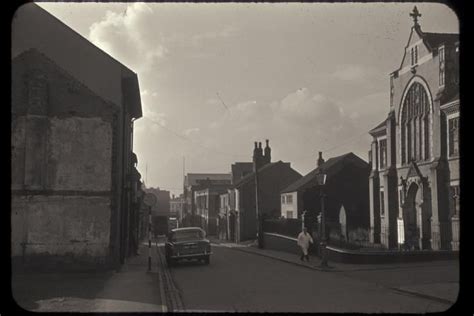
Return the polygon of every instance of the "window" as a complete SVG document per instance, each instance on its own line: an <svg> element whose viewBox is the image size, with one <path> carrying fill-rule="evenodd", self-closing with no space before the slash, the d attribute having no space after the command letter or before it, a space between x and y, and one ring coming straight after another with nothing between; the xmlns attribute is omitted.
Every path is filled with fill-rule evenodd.
<svg viewBox="0 0 474 316"><path fill-rule="evenodd" d="M430 156L429 146L430 142L430 109L428 95L424 87L419 82L414 82L406 93L403 105L401 119L401 160L402 164L408 163L412 160L427 160Z"/></svg>
<svg viewBox="0 0 474 316"><path fill-rule="evenodd" d="M285 195L282 195L281 198L281 204L285 204Z"/></svg>
<svg viewBox="0 0 474 316"><path fill-rule="evenodd" d="M412 47L410 51L411 59L411 65L413 66L417 64L418 62L418 51L417 46L413 46L415 47Z"/></svg>
<svg viewBox="0 0 474 316"><path fill-rule="evenodd" d="M449 129L448 139L449 145L449 156L457 156L459 153L459 117L454 117L456 118L449 119L448 127Z"/></svg>
<svg viewBox="0 0 474 316"><path fill-rule="evenodd" d="M457 216L459 215L460 203L459 204L460 196L460 192L459 185L455 185L450 187L450 203L451 213L453 216Z"/></svg>
<svg viewBox="0 0 474 316"><path fill-rule="evenodd" d="M291 195L287 195L286 199L287 203L288 204L292 204L293 202L293 198L292 200L293 196Z"/></svg>
<svg viewBox="0 0 474 316"><path fill-rule="evenodd" d="M394 75L390 76L390 104L392 107L393 103L394 89L394 87L393 76Z"/></svg>
<svg viewBox="0 0 474 316"><path fill-rule="evenodd" d="M387 151L387 140L385 139L381 140L380 139L379 145L380 155L379 153L380 161L380 167L381 169L386 167L387 163L387 157L386 159Z"/></svg>
<svg viewBox="0 0 474 316"><path fill-rule="evenodd" d="M384 210L385 212L384 205L384 193L382 190L380 193L380 209L381 215L384 215Z"/></svg>
<svg viewBox="0 0 474 316"><path fill-rule="evenodd" d="M414 63L417 64L418 62L418 50L416 45L414 48Z"/></svg>
<svg viewBox="0 0 474 316"><path fill-rule="evenodd" d="M440 47L438 51L439 57L439 86L444 86L445 80L445 51L444 47Z"/></svg>
<svg viewBox="0 0 474 316"><path fill-rule="evenodd" d="M289 218L293 218L293 211L286 211L286 217Z"/></svg>

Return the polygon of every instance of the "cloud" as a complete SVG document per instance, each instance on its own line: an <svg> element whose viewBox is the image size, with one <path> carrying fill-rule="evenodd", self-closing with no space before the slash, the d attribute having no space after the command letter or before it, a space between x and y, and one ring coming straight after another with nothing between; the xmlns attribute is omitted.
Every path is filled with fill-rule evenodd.
<svg viewBox="0 0 474 316"><path fill-rule="evenodd" d="M279 102L273 102L271 105L275 116L280 120L290 124L300 124L310 126L318 126L319 129L338 127L345 122L344 112L339 104L334 100L322 94L317 93L313 94L306 88L301 88L294 92L290 93Z"/></svg>
<svg viewBox="0 0 474 316"><path fill-rule="evenodd" d="M212 105L216 105L220 103L220 100L216 98L209 98L204 102L207 104Z"/></svg>
<svg viewBox="0 0 474 316"><path fill-rule="evenodd" d="M209 40L224 39L231 37L236 35L238 30L237 28L230 26L228 26L219 31L209 31L193 35L191 38L191 40L194 46L198 46Z"/></svg>
<svg viewBox="0 0 474 316"><path fill-rule="evenodd" d="M128 67L137 72L148 69L155 63L166 55L168 51L160 42L160 36L156 35L154 38L150 38L149 22L153 19L153 9L145 3L134 3L127 6L126 10L122 13L116 13L108 10L105 16L101 21L92 24L89 31L89 39L96 45L124 64Z"/></svg>
<svg viewBox="0 0 474 316"><path fill-rule="evenodd" d="M183 134L186 136L190 136L192 134L197 133L201 130L198 128L190 128L185 130L184 129Z"/></svg>
<svg viewBox="0 0 474 316"><path fill-rule="evenodd" d="M375 70L369 67L361 65L347 64L338 65L336 69L331 75L333 78L344 81L357 82L365 82L369 80L376 74Z"/></svg>

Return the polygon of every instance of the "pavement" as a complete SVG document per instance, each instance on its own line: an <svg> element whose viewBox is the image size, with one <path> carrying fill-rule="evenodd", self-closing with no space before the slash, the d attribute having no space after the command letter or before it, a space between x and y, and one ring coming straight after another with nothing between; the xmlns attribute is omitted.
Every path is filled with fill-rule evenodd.
<svg viewBox="0 0 474 316"><path fill-rule="evenodd" d="M119 271L95 272L59 272L39 273L25 272L12 274L12 295L19 306L28 311L43 312L166 312L168 308L162 303L163 299L159 272L157 250L156 245L153 245L152 253L152 269L148 272L148 245L142 244L139 249L139 255L128 258Z"/></svg>
<svg viewBox="0 0 474 316"><path fill-rule="evenodd" d="M370 280L385 287L398 292L430 299L443 303L452 304L456 302L459 290L459 260L447 260L427 262L393 263L395 264L350 264L330 262L328 268L321 267L321 259L314 255L310 255L310 262L301 261L299 256L291 253L267 249L260 249L254 241L239 244L231 243L211 238L211 242L217 246L231 248L235 250L266 257L314 270L342 274L349 277L364 280ZM437 275L442 274L441 278Z"/></svg>

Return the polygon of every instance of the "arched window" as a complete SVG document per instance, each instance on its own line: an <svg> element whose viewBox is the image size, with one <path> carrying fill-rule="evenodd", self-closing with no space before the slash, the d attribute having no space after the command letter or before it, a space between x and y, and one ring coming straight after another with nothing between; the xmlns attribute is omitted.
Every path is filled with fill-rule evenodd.
<svg viewBox="0 0 474 316"><path fill-rule="evenodd" d="M401 160L402 164L406 164L413 160L414 161L426 160L430 158L430 152L429 148L430 140L430 118L429 120L430 110L428 95L424 87L420 83L416 82L411 85L406 95L403 103L400 128L401 126Z"/></svg>

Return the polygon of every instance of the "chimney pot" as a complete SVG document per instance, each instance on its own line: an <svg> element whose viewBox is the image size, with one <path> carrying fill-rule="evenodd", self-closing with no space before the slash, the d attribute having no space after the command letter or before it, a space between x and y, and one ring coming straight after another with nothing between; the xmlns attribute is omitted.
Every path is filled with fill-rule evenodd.
<svg viewBox="0 0 474 316"><path fill-rule="evenodd" d="M262 148L262 144L260 141L258 144L258 148L262 149L260 148Z"/></svg>
<svg viewBox="0 0 474 316"><path fill-rule="evenodd" d="M319 153L319 157L317 161L317 165L318 167L324 163L325 161L322 156L322 152L320 151Z"/></svg>

